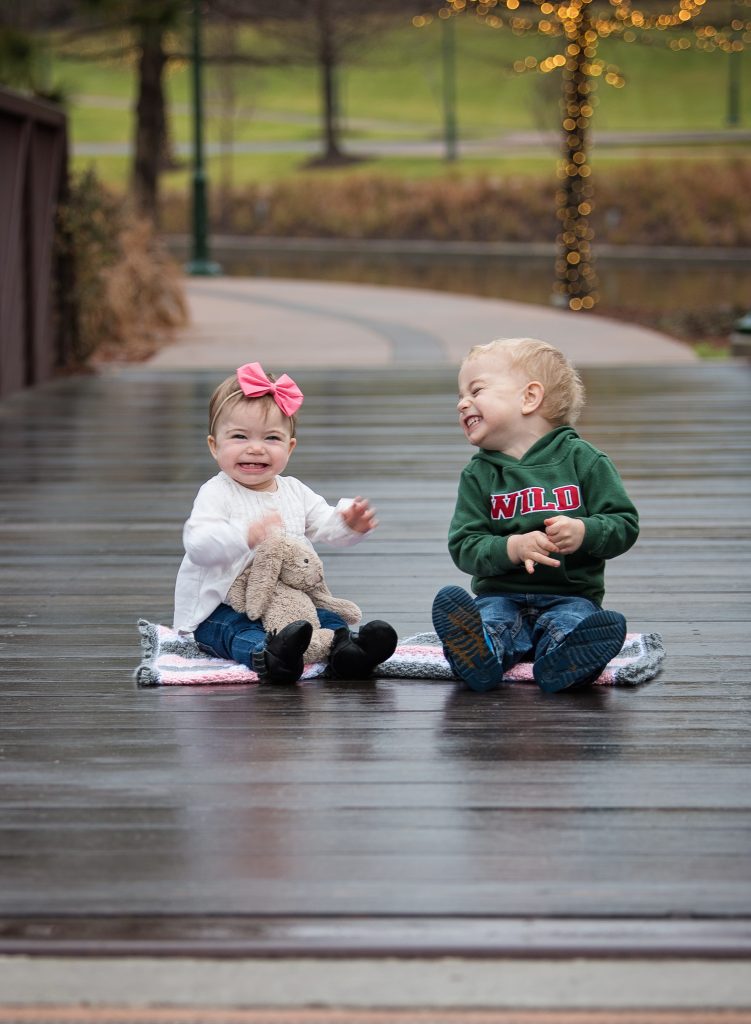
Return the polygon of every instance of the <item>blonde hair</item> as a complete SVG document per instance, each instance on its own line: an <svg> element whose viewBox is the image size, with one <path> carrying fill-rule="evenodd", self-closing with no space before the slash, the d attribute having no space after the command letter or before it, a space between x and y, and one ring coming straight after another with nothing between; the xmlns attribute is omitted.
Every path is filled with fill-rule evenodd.
<svg viewBox="0 0 751 1024"><path fill-rule="evenodd" d="M209 435L213 436L213 432L220 414L229 411L244 402L252 402L261 403L266 418L274 409L281 412L272 394L263 395L256 397L248 397L241 391L236 372L217 386L210 399L209 406ZM297 416L284 417L290 423L291 436L295 438L297 422ZM272 383L276 381L276 376L272 373L267 373L268 380Z"/></svg>
<svg viewBox="0 0 751 1024"><path fill-rule="evenodd" d="M574 425L578 419L585 402L585 390L578 372L561 351L544 341L528 338L497 339L487 344L473 346L467 354L464 361L483 355L499 355L506 359L510 368L522 372L543 385L544 397L539 411L544 418L554 426Z"/></svg>

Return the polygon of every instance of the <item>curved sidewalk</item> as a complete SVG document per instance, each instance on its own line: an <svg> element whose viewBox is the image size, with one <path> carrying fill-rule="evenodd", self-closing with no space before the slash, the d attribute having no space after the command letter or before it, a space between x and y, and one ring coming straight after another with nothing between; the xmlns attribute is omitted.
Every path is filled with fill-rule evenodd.
<svg viewBox="0 0 751 1024"><path fill-rule="evenodd" d="M529 336L542 338L558 346L577 366L686 364L698 361L690 347L652 330L597 316L514 302L408 288L277 279L220 277L185 279L192 324L178 334L175 343L162 349L145 364L152 369L207 368L227 369L253 359L275 366L301 367L354 366L370 367L400 364L457 364L471 345L502 337Z"/></svg>

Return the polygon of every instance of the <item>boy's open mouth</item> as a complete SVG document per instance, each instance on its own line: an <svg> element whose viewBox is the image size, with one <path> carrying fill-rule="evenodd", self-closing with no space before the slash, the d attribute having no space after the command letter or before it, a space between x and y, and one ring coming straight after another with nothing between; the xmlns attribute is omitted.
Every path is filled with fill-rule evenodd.
<svg viewBox="0 0 751 1024"><path fill-rule="evenodd" d="M481 417L477 416L471 416L465 420L465 429L470 430L476 425L481 422Z"/></svg>

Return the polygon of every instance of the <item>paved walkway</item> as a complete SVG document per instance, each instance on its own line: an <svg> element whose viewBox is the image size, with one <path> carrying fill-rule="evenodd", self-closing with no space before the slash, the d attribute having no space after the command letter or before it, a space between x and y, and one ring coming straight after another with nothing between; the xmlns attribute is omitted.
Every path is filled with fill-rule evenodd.
<svg viewBox="0 0 751 1024"><path fill-rule="evenodd" d="M444 157L446 150L444 138L426 138L426 125L350 117L344 127L343 138L346 151L365 158L395 156ZM701 131L594 131L591 142L594 149L630 148L685 147L747 143L751 140L751 130L736 128ZM457 152L461 157L506 154L520 155L557 153L560 143L559 130L544 131L532 129L508 132L486 138L459 138L456 143ZM319 138L238 139L229 144L207 141L205 151L208 157L229 152L236 154L290 153L306 155L321 154L322 144ZM254 110L250 115L238 117L252 130L261 122L283 123L318 129L321 121L318 115L273 111ZM130 156L133 144L129 141L72 141L73 156ZM80 96L76 101L78 106L96 109L129 109L130 100L120 97ZM174 151L181 156L192 156L192 141L174 143ZM190 113L189 104L172 104L173 113ZM370 138L351 133L380 132L389 137Z"/></svg>
<svg viewBox="0 0 751 1024"><path fill-rule="evenodd" d="M203 368L231 368L253 359L272 366L353 366L372 367L399 364L457 364L470 345L502 337L529 336L541 338L559 346L578 366L687 364L697 361L691 348L655 331L598 316L506 301L406 288L259 278L221 278L186 278L192 323L173 344L159 351L147 364L153 369Z"/></svg>

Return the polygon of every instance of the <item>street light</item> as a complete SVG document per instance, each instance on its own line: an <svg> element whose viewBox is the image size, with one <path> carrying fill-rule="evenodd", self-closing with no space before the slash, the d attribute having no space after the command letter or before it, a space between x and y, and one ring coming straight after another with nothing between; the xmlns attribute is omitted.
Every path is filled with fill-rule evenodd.
<svg viewBox="0 0 751 1024"><path fill-rule="evenodd" d="M727 126L732 128L739 127L741 123L741 64L742 52L732 49L728 56L728 77L727 110L726 120Z"/></svg>
<svg viewBox="0 0 751 1024"><path fill-rule="evenodd" d="M222 273L221 266L209 258L207 232L206 176L204 169L203 144L202 67L201 36L201 0L195 0L192 9L192 75L193 97L193 187L192 222L192 258L186 266L186 270L189 274L197 276L214 276Z"/></svg>

